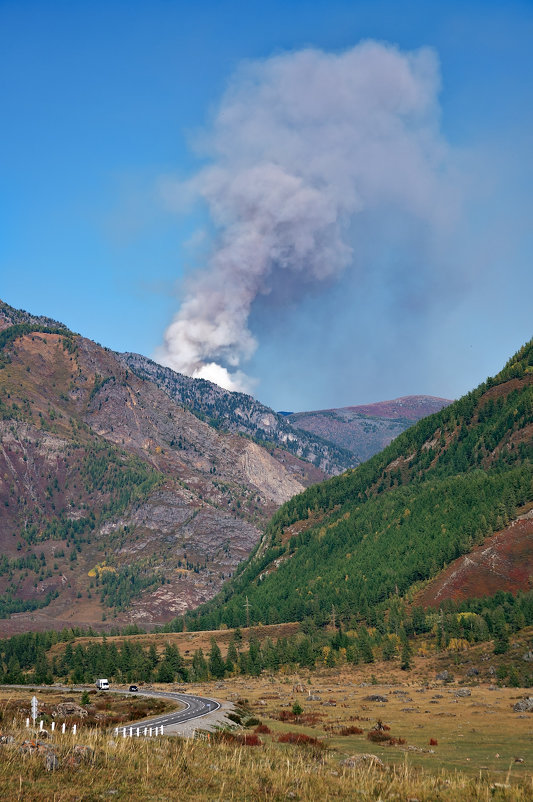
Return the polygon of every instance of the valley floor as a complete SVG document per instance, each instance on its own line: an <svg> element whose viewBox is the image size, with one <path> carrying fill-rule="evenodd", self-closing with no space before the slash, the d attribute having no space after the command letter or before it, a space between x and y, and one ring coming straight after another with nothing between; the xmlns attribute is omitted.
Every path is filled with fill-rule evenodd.
<svg viewBox="0 0 533 802"><path fill-rule="evenodd" d="M73 761L75 742L56 736L57 770L47 771L42 754L20 752L24 729L13 731L14 743L1 745L0 780L4 799L45 800L149 799L166 800L409 800L533 800L533 713L515 712L512 706L532 693L526 689L500 687L477 679L455 682L436 680L434 661L416 659L413 671L407 673L386 663L258 677L237 677L219 682L188 684L183 690L232 704L249 726L235 729L226 740L211 734L209 741L167 737L147 741L116 738L102 731L80 727L76 743L91 747L90 759ZM20 694L22 716L33 692L30 687ZM4 715L1 731L8 736L14 726ZM9 692L0 690L0 697L7 700Z"/></svg>

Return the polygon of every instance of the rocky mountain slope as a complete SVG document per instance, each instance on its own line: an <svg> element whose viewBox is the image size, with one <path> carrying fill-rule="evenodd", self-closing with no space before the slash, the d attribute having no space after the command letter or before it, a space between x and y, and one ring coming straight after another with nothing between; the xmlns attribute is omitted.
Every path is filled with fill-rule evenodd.
<svg viewBox="0 0 533 802"><path fill-rule="evenodd" d="M383 451L354 470L314 486L296 496L280 508L271 521L262 545L217 598L188 620L189 627L212 628L242 624L244 599L248 601L252 621L267 623L302 619L308 615L321 622L333 607L342 618L386 615L392 600L417 594L422 583L440 576L453 561L462 557L460 583L468 588L470 569L478 574L492 567L491 582L472 581L473 593L492 593L496 589L516 591L524 578L533 576L533 553L530 548L530 509L533 498L533 340L519 351L499 374L462 398L406 430ZM506 571L498 571L498 560L507 557ZM486 541L497 532L500 543ZM505 534L504 529L515 520L519 522ZM436 602L437 587L429 592Z"/></svg>
<svg viewBox="0 0 533 802"><path fill-rule="evenodd" d="M312 433L352 452L359 462L363 462L383 449L396 437L417 421L440 410L451 403L451 400L422 395L415 395L372 404L307 412L291 413L285 417L294 427Z"/></svg>
<svg viewBox="0 0 533 802"><path fill-rule="evenodd" d="M325 477L322 471L279 448L266 449L241 435L218 431L175 402L153 382L135 375L114 353L72 332L49 318L37 318L3 304L0 308L0 543L0 617L12 616L1 625L8 632L67 625L164 621L212 597L259 540L266 521L279 505L309 484Z"/></svg>
<svg viewBox="0 0 533 802"><path fill-rule="evenodd" d="M188 409L215 428L248 436L264 445L279 446L290 453L311 463L327 474L334 475L358 464L358 460L350 451L334 442L328 442L323 436L312 431L304 431L305 427L295 428L284 415L273 411L249 395L228 391L206 380L190 378L160 365L141 355L132 353L126 353L117 355L130 370L140 377L151 381L166 392L174 401Z"/></svg>

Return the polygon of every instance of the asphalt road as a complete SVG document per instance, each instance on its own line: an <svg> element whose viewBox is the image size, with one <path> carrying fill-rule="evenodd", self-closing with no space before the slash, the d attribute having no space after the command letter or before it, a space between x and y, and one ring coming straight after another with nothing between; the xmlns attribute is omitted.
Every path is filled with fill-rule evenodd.
<svg viewBox="0 0 533 802"><path fill-rule="evenodd" d="M201 718L221 708L220 703L215 700L197 696L167 691L144 690L136 692L132 692L118 688L111 688L101 693L113 693L125 695L155 697L173 701L184 706L176 711L167 713L137 722L128 722L126 727L144 725L142 726L158 727L162 725L165 728L172 725L180 724ZM40 690L55 690L80 693L86 690L95 690L95 686L80 686L72 687L55 685L49 686L21 685L6 685L1 687L7 687L25 689L30 693Z"/></svg>
<svg viewBox="0 0 533 802"><path fill-rule="evenodd" d="M145 726L157 727L161 725L165 727L186 722L203 717L221 708L220 703L215 700L197 696L172 692L160 691L141 691L137 692L121 691L114 691L135 696L141 695L145 696L157 697L177 702L183 705L183 709L147 719L142 719L142 725ZM132 722L126 726L133 726Z"/></svg>

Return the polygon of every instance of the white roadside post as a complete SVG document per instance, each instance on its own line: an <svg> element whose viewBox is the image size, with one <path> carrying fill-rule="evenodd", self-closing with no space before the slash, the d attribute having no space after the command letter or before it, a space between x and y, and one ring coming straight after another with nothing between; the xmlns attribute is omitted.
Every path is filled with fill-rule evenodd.
<svg viewBox="0 0 533 802"><path fill-rule="evenodd" d="M28 718L30 717L26 718L26 728L29 728L30 724L29 726L30 719Z"/></svg>
<svg viewBox="0 0 533 802"><path fill-rule="evenodd" d="M131 726L129 729L129 737L132 737L133 733L133 729Z"/></svg>
<svg viewBox="0 0 533 802"><path fill-rule="evenodd" d="M163 725L161 725L160 730L160 734L163 735Z"/></svg>
<svg viewBox="0 0 533 802"><path fill-rule="evenodd" d="M123 727L123 738L126 738L126 729L127 728Z"/></svg>
<svg viewBox="0 0 533 802"><path fill-rule="evenodd" d="M53 733L55 730L55 721L52 721L51 725L51 729Z"/></svg>
<svg viewBox="0 0 533 802"><path fill-rule="evenodd" d="M149 737L152 737L152 727L150 727L149 730Z"/></svg>
<svg viewBox="0 0 533 802"><path fill-rule="evenodd" d="M144 736L147 736L148 728L146 727L144 727Z"/></svg>
<svg viewBox="0 0 533 802"><path fill-rule="evenodd" d="M39 731L42 732L44 728L43 721L44 720L40 720L39 725Z"/></svg>
<svg viewBox="0 0 533 802"><path fill-rule="evenodd" d="M63 735L65 733L66 725L64 721L62 724L62 729L61 731Z"/></svg>
<svg viewBox="0 0 533 802"><path fill-rule="evenodd" d="M38 713L38 701L36 696L33 696L31 700L31 711L32 715L33 725L35 728L35 725Z"/></svg>
<svg viewBox="0 0 533 802"><path fill-rule="evenodd" d="M137 727L136 732L136 736L139 737L140 733L140 729L141 728Z"/></svg>

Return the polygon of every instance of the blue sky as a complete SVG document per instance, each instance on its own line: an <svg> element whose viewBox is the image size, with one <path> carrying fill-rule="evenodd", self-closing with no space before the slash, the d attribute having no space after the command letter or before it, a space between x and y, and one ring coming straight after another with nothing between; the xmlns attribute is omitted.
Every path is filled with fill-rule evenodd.
<svg viewBox="0 0 533 802"><path fill-rule="evenodd" d="M244 368L256 381L255 395L276 408L299 410L370 402L412 393L457 397L494 372L531 335L532 261L532 144L533 4L523 2L269 2L116 2L28 2L0 2L0 297L14 306L56 317L80 332L112 348L153 355L183 297L182 277L202 268L201 252L190 247L200 225L209 228L205 208L179 212L161 201L161 180L193 177L206 161L196 148L235 73L246 60L268 59L308 47L336 55L367 39L396 45L403 52L432 47L440 63L440 134L452 151L462 194L460 218L435 262L430 284L422 271L408 271L414 248L401 218L359 221L358 258L365 270L346 268L337 280L279 304L261 299L253 306L248 326L259 345ZM416 259L425 259L417 243Z"/></svg>

